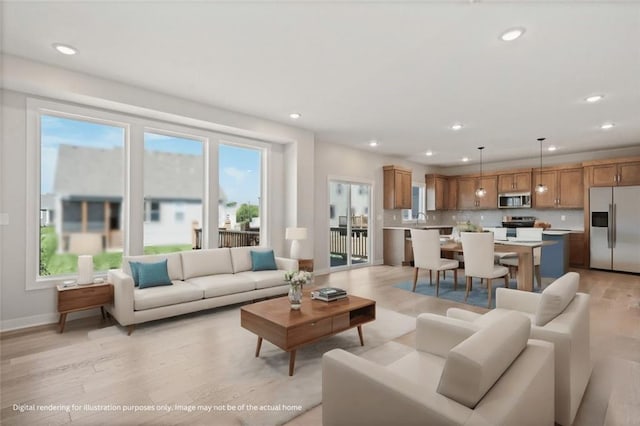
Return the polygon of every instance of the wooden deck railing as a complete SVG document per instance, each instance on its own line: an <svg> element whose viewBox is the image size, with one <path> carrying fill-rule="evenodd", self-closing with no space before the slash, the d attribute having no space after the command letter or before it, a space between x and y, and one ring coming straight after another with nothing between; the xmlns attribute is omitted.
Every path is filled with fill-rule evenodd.
<svg viewBox="0 0 640 426"><path fill-rule="evenodd" d="M219 229L218 234L218 247L231 247L254 246L258 246L260 243L260 231L235 231L223 229Z"/></svg>
<svg viewBox="0 0 640 426"><path fill-rule="evenodd" d="M352 257L364 258L368 258L368 228L351 228L351 245ZM348 233L346 227L330 227L330 253L336 255L340 255L345 259L347 256L347 241Z"/></svg>

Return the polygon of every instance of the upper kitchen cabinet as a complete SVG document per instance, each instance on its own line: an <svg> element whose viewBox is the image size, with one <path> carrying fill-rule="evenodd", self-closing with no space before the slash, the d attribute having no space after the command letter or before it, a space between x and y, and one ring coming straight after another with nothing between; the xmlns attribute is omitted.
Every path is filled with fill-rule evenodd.
<svg viewBox="0 0 640 426"><path fill-rule="evenodd" d="M476 177L459 177L457 180L458 191L457 192L457 208L462 210L467 209L497 209L497 176L483 176L482 178ZM484 197L477 197L475 191L481 186L487 191Z"/></svg>
<svg viewBox="0 0 640 426"><path fill-rule="evenodd" d="M426 192L426 210L429 211L445 210L449 208L449 204L448 200L449 196L449 180L446 176L434 174L425 174Z"/></svg>
<svg viewBox="0 0 640 426"><path fill-rule="evenodd" d="M640 185L640 159L635 158L626 160L608 160L596 161L585 163L588 178L591 186L601 187L602 186L617 186Z"/></svg>
<svg viewBox="0 0 640 426"><path fill-rule="evenodd" d="M531 170L526 171L501 174L498 177L498 193L522 193L531 192Z"/></svg>
<svg viewBox="0 0 640 426"><path fill-rule="evenodd" d="M384 209L412 209L412 173L411 169L391 165L383 167L384 193L384 200L383 205Z"/></svg>
<svg viewBox="0 0 640 426"><path fill-rule="evenodd" d="M533 171L534 181L534 187L541 183L547 187L547 191L543 193L533 192L533 207L538 208L583 208L584 193L583 174L583 167L570 168L561 167L557 168L543 169L541 171Z"/></svg>

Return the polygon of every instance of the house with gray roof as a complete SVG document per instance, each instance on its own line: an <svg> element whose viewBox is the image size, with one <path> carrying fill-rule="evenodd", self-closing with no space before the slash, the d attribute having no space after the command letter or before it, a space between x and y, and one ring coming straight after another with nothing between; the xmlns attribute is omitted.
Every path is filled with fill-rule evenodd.
<svg viewBox="0 0 640 426"><path fill-rule="evenodd" d="M63 251L72 251L73 245L71 241L74 234L92 234L101 239L100 245L105 249L118 249L122 247L122 237L124 177L123 166L124 153L122 148L98 148L63 144L59 146L53 186L55 199L55 215L51 211L51 200L46 217L55 217L54 223L64 243L60 246ZM201 157L194 155L144 150L144 191L145 197L144 220L144 246L193 244L194 228L200 228L202 223L202 201L204 180L203 161ZM229 214L224 191L220 187L219 214L222 219Z"/></svg>

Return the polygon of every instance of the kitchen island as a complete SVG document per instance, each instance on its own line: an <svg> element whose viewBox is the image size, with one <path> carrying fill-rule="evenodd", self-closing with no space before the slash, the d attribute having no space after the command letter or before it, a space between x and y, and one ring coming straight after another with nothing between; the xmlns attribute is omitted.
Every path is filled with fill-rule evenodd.
<svg viewBox="0 0 640 426"><path fill-rule="evenodd" d="M395 226L383 227L383 248L384 264L394 266L404 266L411 265L413 261L413 252L411 240L411 229L436 229L440 231L440 234L450 235L454 226L446 225L420 225L416 226Z"/></svg>

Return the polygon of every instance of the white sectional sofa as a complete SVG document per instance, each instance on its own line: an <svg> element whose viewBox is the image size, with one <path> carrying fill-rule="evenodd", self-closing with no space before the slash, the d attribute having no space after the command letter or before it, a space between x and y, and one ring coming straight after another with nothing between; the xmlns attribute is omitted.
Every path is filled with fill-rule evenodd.
<svg viewBox="0 0 640 426"><path fill-rule="evenodd" d="M123 326L129 326L129 335L133 331L135 324L236 303L287 293L289 288L284 279L285 271L298 270L298 262L294 259L275 257L277 270L252 271L251 251L269 251L266 247L237 247L188 251L156 255L131 256L123 258L123 269L109 271L109 281L114 285L114 304L107 307L108 312ZM167 271L172 285L144 288L135 287L129 262L147 263L161 261L167 259Z"/></svg>

